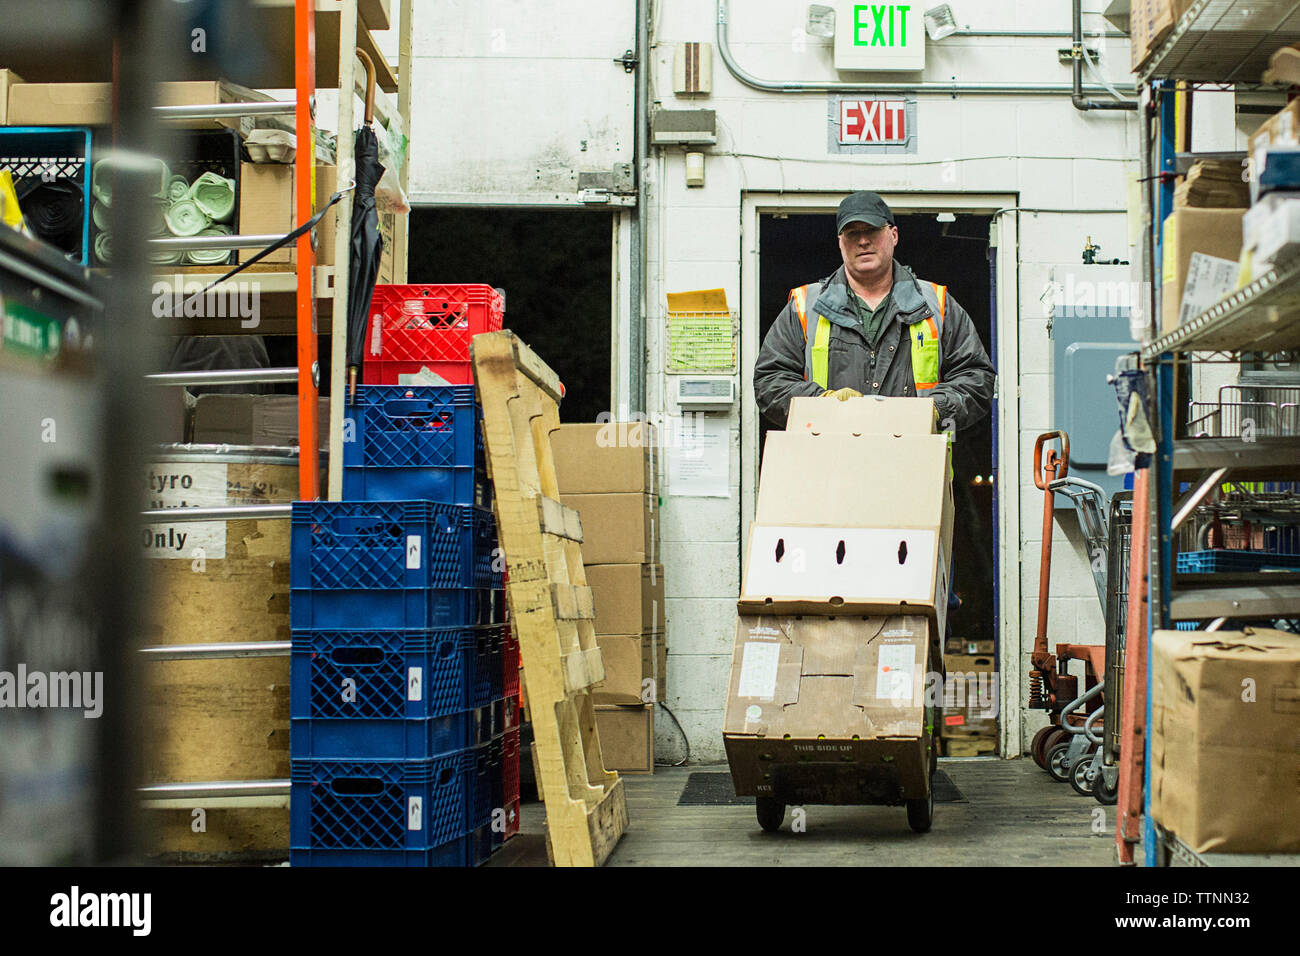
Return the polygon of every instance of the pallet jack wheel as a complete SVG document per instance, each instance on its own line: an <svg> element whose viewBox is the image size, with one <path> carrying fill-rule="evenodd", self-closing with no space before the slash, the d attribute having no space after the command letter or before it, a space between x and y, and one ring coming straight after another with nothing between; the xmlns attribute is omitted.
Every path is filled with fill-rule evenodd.
<svg viewBox="0 0 1300 956"><path fill-rule="evenodd" d="M775 832L780 828L784 820L786 808L785 804L774 799L760 796L756 798L756 813L760 827L766 832Z"/></svg>
<svg viewBox="0 0 1300 956"><path fill-rule="evenodd" d="M1118 780L1115 787L1111 788L1106 785L1104 774L1099 774L1093 785L1092 794L1099 804L1106 806L1113 806L1117 804L1117 792Z"/></svg>
<svg viewBox="0 0 1300 956"><path fill-rule="evenodd" d="M1043 739L1040 746L1041 759L1036 761L1040 767L1046 771L1048 769L1047 756L1054 746L1064 741L1068 742L1069 736L1063 729L1054 725L1048 728L1049 732Z"/></svg>
<svg viewBox="0 0 1300 956"><path fill-rule="evenodd" d="M1094 760L1093 752L1087 752L1075 760L1069 771L1069 781L1074 790L1081 795L1086 796L1092 795L1094 783L1089 781L1087 773Z"/></svg>
<svg viewBox="0 0 1300 956"><path fill-rule="evenodd" d="M1045 755L1045 750L1043 745L1049 735L1055 730L1060 729L1048 724L1042 728L1036 733L1032 739L1029 752L1035 762L1041 769L1045 767L1044 761Z"/></svg>
<svg viewBox="0 0 1300 956"><path fill-rule="evenodd" d="M1058 782L1067 782L1070 778L1070 768L1066 766L1066 762L1070 745L1068 740L1056 744L1048 750L1045 764L1045 768L1050 776Z"/></svg>

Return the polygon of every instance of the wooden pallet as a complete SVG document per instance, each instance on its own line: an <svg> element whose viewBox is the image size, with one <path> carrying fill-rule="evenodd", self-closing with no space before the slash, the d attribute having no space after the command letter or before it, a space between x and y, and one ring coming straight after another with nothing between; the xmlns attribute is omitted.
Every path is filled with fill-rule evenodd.
<svg viewBox="0 0 1300 956"><path fill-rule="evenodd" d="M524 684L533 727L538 788L546 807L548 856L555 866L599 866L608 858L627 826L625 794L619 774L604 769L590 688L604 679L604 666L594 633L594 607L581 556L581 523L577 512L560 504L549 435L559 427L558 404L563 392L557 375L509 330L475 335L470 349L483 413L485 442L492 480L499 538L508 566L507 594L512 628L519 642Z"/></svg>
<svg viewBox="0 0 1300 956"><path fill-rule="evenodd" d="M992 755L996 753L997 745L996 739L991 737L946 737L941 739L944 756L955 757L966 757Z"/></svg>

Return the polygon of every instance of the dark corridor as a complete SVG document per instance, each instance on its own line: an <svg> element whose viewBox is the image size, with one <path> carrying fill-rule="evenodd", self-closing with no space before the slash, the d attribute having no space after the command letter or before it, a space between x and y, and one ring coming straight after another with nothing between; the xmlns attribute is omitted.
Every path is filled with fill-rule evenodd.
<svg viewBox="0 0 1300 956"><path fill-rule="evenodd" d="M967 640L987 640L995 637L997 616L995 593L996 527L994 519L994 490L989 478L996 475L991 418L959 434L954 450L954 493L956 516L954 537L953 588L963 603L950 614L950 635ZM899 240L896 257L910 267L919 278L943 283L970 315L991 358L996 363L991 334L991 267L988 257L990 216L958 214L954 222L938 223L934 214L898 215ZM835 234L835 216L828 214L765 215L760 216L760 337L766 334L793 288L828 276L842 264Z"/></svg>

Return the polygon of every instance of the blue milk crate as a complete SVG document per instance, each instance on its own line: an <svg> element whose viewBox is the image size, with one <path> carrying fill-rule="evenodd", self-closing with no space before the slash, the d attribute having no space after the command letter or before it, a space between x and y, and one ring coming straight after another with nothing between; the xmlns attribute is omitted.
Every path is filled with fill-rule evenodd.
<svg viewBox="0 0 1300 956"><path fill-rule="evenodd" d="M436 629L340 630L294 630L292 636L291 687L291 716L295 718L384 720L439 717L493 704L492 687L484 671L491 667L492 648L503 641L505 625ZM344 680L353 681L345 696Z"/></svg>
<svg viewBox="0 0 1300 956"><path fill-rule="evenodd" d="M441 593L466 589L501 589L502 575L493 517L489 511L468 506L418 501L388 502L294 502L291 526L291 625L296 628L415 627L461 626L483 620L461 594Z"/></svg>
<svg viewBox="0 0 1300 956"><path fill-rule="evenodd" d="M428 851L467 834L464 761L463 752L429 759L384 761L291 759L290 847L307 850Z"/></svg>
<svg viewBox="0 0 1300 956"><path fill-rule="evenodd" d="M497 839L499 834L490 825L479 828L464 838L466 849L467 866L473 867L481 865L487 861L502 843Z"/></svg>
<svg viewBox="0 0 1300 956"><path fill-rule="evenodd" d="M343 498L365 500L431 500L491 507L491 486L487 479L480 416L473 386L399 386L373 385L357 387L355 403L347 406L345 413Z"/></svg>
<svg viewBox="0 0 1300 956"><path fill-rule="evenodd" d="M1268 553L1259 551L1213 549L1184 552L1177 554L1176 568L1179 573L1255 572L1274 569L1291 570L1300 570L1300 556Z"/></svg>
<svg viewBox="0 0 1300 956"><path fill-rule="evenodd" d="M504 746L500 738L464 751L461 756L464 779L466 817L466 833L491 823L494 810L503 807L504 797L502 774Z"/></svg>
<svg viewBox="0 0 1300 956"><path fill-rule="evenodd" d="M481 841L475 841L473 837L459 837L450 840L438 847L424 850L330 850L290 847L290 865L294 867L464 867L477 865L483 861L469 855L472 850L481 854Z"/></svg>
<svg viewBox="0 0 1300 956"><path fill-rule="evenodd" d="M397 760L418 760L460 752L492 739L493 712L490 706L438 717L407 719L335 719L291 718L291 757L296 759Z"/></svg>

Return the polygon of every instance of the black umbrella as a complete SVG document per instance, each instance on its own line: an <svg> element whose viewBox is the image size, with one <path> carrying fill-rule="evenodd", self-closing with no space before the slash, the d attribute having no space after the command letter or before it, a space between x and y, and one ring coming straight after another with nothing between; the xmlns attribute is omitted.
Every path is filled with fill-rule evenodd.
<svg viewBox="0 0 1300 956"><path fill-rule="evenodd" d="M367 82L364 123L357 133L354 148L356 186L353 199L349 253L349 274L347 320L347 361L349 373L349 402L354 401L357 372L361 365L369 311L383 248L375 200L375 188L385 169L379 160L378 142L372 125L376 77L375 68L369 56L361 49L356 54L366 68Z"/></svg>

